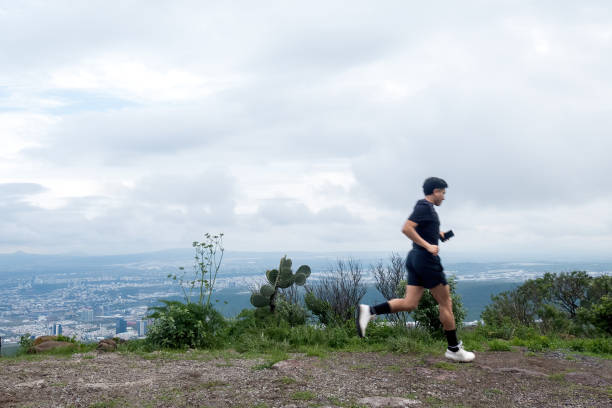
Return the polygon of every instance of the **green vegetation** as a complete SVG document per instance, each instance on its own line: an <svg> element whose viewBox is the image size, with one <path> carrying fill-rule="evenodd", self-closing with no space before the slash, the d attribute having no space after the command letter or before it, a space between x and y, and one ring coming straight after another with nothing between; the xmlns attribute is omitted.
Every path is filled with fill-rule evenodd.
<svg viewBox="0 0 612 408"><path fill-rule="evenodd" d="M305 401L314 399L317 395L312 392L308 391L299 391L291 394L291 398L294 400L305 400Z"/></svg>
<svg viewBox="0 0 612 408"><path fill-rule="evenodd" d="M443 336L443 330L442 325L439 319L439 309L436 301L429 291L425 291L417 309L412 312L413 317L417 324L430 332L434 336ZM461 297L456 292L456 283L457 281L455 276L450 276L447 280L450 287L453 311L457 327L460 327L463 323L466 313L461 301ZM403 298L405 290L405 282L403 282L400 294Z"/></svg>
<svg viewBox="0 0 612 408"><path fill-rule="evenodd" d="M476 327L474 340L487 341L491 350L509 350L510 345L524 347L533 352L540 352L557 349L593 354L608 357L612 355L612 276L592 277L582 270L557 274L546 273L543 277L527 281L516 289L492 296L492 303L486 307L482 314L484 325Z"/></svg>
<svg viewBox="0 0 612 408"><path fill-rule="evenodd" d="M440 362L436 362L434 365L434 367L445 370L451 371L455 371L459 369L457 364L453 364L448 362L442 361Z"/></svg>
<svg viewBox="0 0 612 408"><path fill-rule="evenodd" d="M274 314L278 301L277 297L279 289L289 289L292 285L301 286L305 285L307 279L311 273L311 268L307 265L300 266L294 275L292 271L292 260L284 256L280 261L278 270L274 269L266 271L265 275L268 283L263 285L252 293L250 300L252 305L259 308L269 307L270 312ZM287 301L284 305L293 305L297 302ZM305 321L305 313L303 313L303 318L302 325ZM288 313L295 313L292 309Z"/></svg>
<svg viewBox="0 0 612 408"><path fill-rule="evenodd" d="M547 273L542 277L530 280L513 290L504 292L492 297L492 303L486 307L482 314L482 318L492 333L499 337L508 339L514 336L516 332L525 328L536 328L541 334L558 333L587 337L612 336L612 276L591 277L585 271L574 271L557 274Z"/></svg>
<svg viewBox="0 0 612 408"><path fill-rule="evenodd" d="M196 251L193 280L172 276L182 286L185 302L163 300L162 305L151 308L150 317L156 319L145 340L129 341L119 346L119 352L139 353L143 358L156 359L187 358L197 360L224 359L227 365L230 359L248 356L264 359L252 369L265 370L296 352L324 358L332 351L367 351L427 354L439 354L446 346L435 300L427 291L413 316L417 324L412 329L406 325L406 316L389 316L389 320L377 319L369 324L366 339L357 337L353 312L366 291L362 281L363 266L355 260L339 261L328 274L311 286L305 284L310 274L310 267L303 265L294 274L291 269L291 260L285 256L281 260L278 268L266 271L267 282L255 290L250 299L256 309L245 309L235 318L225 319L210 302L223 253L222 236L206 234L203 242L193 242ZM560 349L572 353L585 353L612 358L612 276L592 277L584 272L575 271L558 275L547 273L541 278L529 280L515 289L492 297L492 303L481 313L484 323L472 328L461 328L465 312L460 297L455 294L456 278L449 278L455 316L466 349L480 351L511 351L520 347L531 353ZM402 280L403 260L395 253L386 267L382 262L373 266L378 289L386 296L402 296L406 284ZM75 345L50 352L56 356L93 350L95 345L83 345L72 339L63 338ZM32 347L30 335L21 338L22 351ZM457 369L456 365L439 363L438 368L450 370ZM297 287L305 286L305 296L301 299Z"/></svg>
<svg viewBox="0 0 612 408"><path fill-rule="evenodd" d="M186 303L163 300L164 305L151 308L154 312L148 317L156 319L147 335L148 342L155 348L219 348L223 343L222 332L226 325L226 321L220 313L210 305L195 303Z"/></svg>
<svg viewBox="0 0 612 408"><path fill-rule="evenodd" d="M493 339L488 342L489 350L492 351L512 351L511 346L507 341L500 339Z"/></svg>
<svg viewBox="0 0 612 408"><path fill-rule="evenodd" d="M342 326L354 319L355 309L366 292L366 286L362 283L363 273L363 265L350 257L347 261L338 259L333 268L319 278L315 285L307 287L304 299L306 306L318 320L320 324L326 326Z"/></svg>
<svg viewBox="0 0 612 408"><path fill-rule="evenodd" d="M180 266L179 270L183 272L181 276L169 274L167 278L171 278L179 284L182 290L186 303L191 303L195 292L197 295L197 303L200 305L209 305L223 257L224 252L223 241L223 233L213 235L206 233L202 242L195 241L192 243L195 253L193 268L193 278L187 278L185 268Z"/></svg>

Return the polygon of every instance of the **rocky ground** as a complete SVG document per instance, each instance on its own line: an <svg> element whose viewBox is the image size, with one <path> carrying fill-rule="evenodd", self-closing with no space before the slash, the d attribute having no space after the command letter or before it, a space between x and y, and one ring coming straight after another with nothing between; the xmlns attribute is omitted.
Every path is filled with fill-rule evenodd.
<svg viewBox="0 0 612 408"><path fill-rule="evenodd" d="M191 352L180 354L155 353L144 355L98 352L70 356L65 358L49 356L31 359L0 359L0 407L9 407L330 407L612 407L612 360L559 353L537 354L517 350L510 352L478 352L475 363L463 364L447 362L443 357L384 353L331 353L322 357L294 355L273 365L264 359L248 358L229 352L218 354Z"/></svg>

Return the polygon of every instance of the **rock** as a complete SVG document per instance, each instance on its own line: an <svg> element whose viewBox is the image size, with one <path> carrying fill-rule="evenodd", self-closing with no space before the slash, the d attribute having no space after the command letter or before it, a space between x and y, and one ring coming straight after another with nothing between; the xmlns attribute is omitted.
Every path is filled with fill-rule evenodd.
<svg viewBox="0 0 612 408"><path fill-rule="evenodd" d="M521 368L517 367L503 367L505 368L500 368L498 371L502 373L516 373L528 375L533 376L544 377L548 377L548 375L544 373L536 371Z"/></svg>
<svg viewBox="0 0 612 408"><path fill-rule="evenodd" d="M98 343L97 350L108 352L111 352L116 350L117 348L117 344L114 340L110 339L103 339Z"/></svg>
<svg viewBox="0 0 612 408"><path fill-rule="evenodd" d="M27 351L30 353L38 353L64 347L69 347L74 345L73 343L69 342L49 340L32 347Z"/></svg>
<svg viewBox="0 0 612 408"><path fill-rule="evenodd" d="M291 360L286 360L280 361L271 366L273 367L271 368L283 371L291 371L296 369L297 368L304 367L306 363L302 360L290 359Z"/></svg>
<svg viewBox="0 0 612 408"><path fill-rule="evenodd" d="M368 397L366 398L362 398L358 400L358 403L364 405L375 408L384 408L382 407L397 408L408 407L408 406L420 404L421 402L417 400L395 397Z"/></svg>
<svg viewBox="0 0 612 408"><path fill-rule="evenodd" d="M34 381L15 384L15 387L20 387L35 388L39 388L43 386L45 382L44 379L39 379L41 380L36 380Z"/></svg>
<svg viewBox="0 0 612 408"><path fill-rule="evenodd" d="M35 339L33 343L33 346L36 346L44 342L49 341L57 341L59 337L55 336L40 336Z"/></svg>

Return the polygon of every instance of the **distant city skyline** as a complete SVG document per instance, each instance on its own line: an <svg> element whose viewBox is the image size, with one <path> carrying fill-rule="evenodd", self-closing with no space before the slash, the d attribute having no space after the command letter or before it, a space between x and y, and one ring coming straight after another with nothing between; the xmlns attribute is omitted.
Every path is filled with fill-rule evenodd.
<svg viewBox="0 0 612 408"><path fill-rule="evenodd" d="M607 2L502 2L491 6L478 1L424 3L351 1L207 3L189 0L160 6L139 0L126 4L22 1L0 3L0 253L87 254L123 254L188 247L206 233L225 232L225 248L237 251L406 251L411 243L399 231L421 194L423 179L435 175L448 181L447 200L438 209L444 231L452 228L457 236L441 246L442 259L607 260L612 246L612 159L612 75L612 10Z"/></svg>
<svg viewBox="0 0 612 408"><path fill-rule="evenodd" d="M0 298L4 300L0 307L0 335L4 342L15 343L25 332L37 336L60 332L64 335L90 342L109 337L134 338L146 333L148 308L159 303L159 299L185 299L177 282L168 278L168 274L176 273L179 265L188 266L190 251L178 251L161 253L103 257L0 255ZM448 276L456 276L458 293L462 295L471 322L477 319L482 309L490 300L491 294L514 288L519 282L541 276L547 272L555 273L576 270L586 270L592 277L612 273L612 261L606 263L584 262L565 263L541 262L494 262L480 263L447 261L445 267ZM265 279L265 270L276 266L280 255L272 253L260 254L251 253L229 253L216 281L213 302L224 316L233 317L245 308L251 308L250 289ZM309 281L313 283L331 270L337 261L336 254L296 253L291 256L295 265L308 264L312 271ZM354 260L363 266L362 283L368 286L365 302L380 302L383 296L375 289L372 266L380 260L386 265L390 260L385 254L363 253Z"/></svg>

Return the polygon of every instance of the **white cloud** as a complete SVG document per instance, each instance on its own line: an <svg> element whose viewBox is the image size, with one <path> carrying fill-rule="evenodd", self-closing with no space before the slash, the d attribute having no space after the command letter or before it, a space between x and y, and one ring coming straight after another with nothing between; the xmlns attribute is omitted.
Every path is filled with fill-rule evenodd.
<svg viewBox="0 0 612 408"><path fill-rule="evenodd" d="M57 71L52 73L48 87L52 89L81 90L103 92L119 98L145 104L153 104L163 102L180 102L200 99L221 91L227 88L238 86L241 79L226 72L224 76L207 76L184 70L178 67L151 67L144 62L125 56L103 55L91 60L83 61L75 66L62 67Z"/></svg>
<svg viewBox="0 0 612 408"><path fill-rule="evenodd" d="M603 252L612 234L608 210L612 197L608 175L612 173L608 152L612 150L612 94L611 19L606 3L568 4L505 2L489 9L476 2L413 5L402 2L358 2L346 3L221 3L181 2L163 5L137 1L120 7L101 2L7 3L0 8L0 46L3 62L0 72L0 183L6 183L1 210L0 250L119 252L187 245L205 231L225 231L227 248L269 250L397 250L410 246L398 230L421 193L421 181L434 174L449 181L448 200L440 210L442 222L457 231L457 238L443 248L450 255L508 254L552 257L572 251L587 256Z"/></svg>

